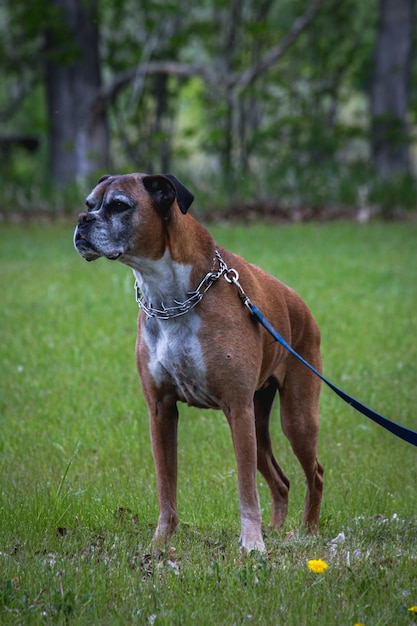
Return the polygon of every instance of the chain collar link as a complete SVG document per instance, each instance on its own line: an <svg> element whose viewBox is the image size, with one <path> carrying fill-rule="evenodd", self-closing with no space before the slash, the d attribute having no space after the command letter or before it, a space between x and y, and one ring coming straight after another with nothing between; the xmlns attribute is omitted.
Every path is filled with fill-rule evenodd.
<svg viewBox="0 0 417 626"><path fill-rule="evenodd" d="M213 261L213 268L206 275L194 291L189 292L189 298L182 302L175 300L175 306L166 307L162 302L162 309L157 309L146 303L143 299L139 284L135 280L135 286L136 300L139 306L149 318L155 318L165 320L171 319L186 314L200 302L207 291L228 269L226 264L217 249ZM219 266L217 272L213 272L217 261Z"/></svg>

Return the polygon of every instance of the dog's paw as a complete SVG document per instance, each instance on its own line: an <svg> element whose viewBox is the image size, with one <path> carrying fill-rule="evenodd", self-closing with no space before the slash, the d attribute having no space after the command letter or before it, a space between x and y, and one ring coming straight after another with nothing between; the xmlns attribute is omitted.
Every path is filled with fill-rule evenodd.
<svg viewBox="0 0 417 626"><path fill-rule="evenodd" d="M153 546L158 549L159 548L164 548L173 536L176 530L178 523L178 516L176 513L164 516L161 514L159 518L157 527L154 535L153 542Z"/></svg>
<svg viewBox="0 0 417 626"><path fill-rule="evenodd" d="M266 550L264 542L260 534L256 533L251 534L248 536L242 533L240 537L240 542L242 551L246 553L253 552L251 551L264 552Z"/></svg>

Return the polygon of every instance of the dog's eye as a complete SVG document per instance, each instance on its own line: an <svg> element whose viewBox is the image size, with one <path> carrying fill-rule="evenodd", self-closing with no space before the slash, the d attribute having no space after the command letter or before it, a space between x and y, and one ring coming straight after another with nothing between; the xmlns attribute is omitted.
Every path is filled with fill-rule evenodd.
<svg viewBox="0 0 417 626"><path fill-rule="evenodd" d="M110 201L109 207L113 212L115 211L120 212L128 210L130 207L127 203L120 200L115 200L111 202Z"/></svg>
<svg viewBox="0 0 417 626"><path fill-rule="evenodd" d="M90 211L94 210L95 204L92 200L86 200L86 206L88 211Z"/></svg>

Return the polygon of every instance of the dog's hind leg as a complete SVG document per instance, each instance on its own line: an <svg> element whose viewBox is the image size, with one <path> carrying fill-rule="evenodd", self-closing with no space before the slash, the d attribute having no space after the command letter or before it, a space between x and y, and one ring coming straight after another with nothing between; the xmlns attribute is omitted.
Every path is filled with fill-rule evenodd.
<svg viewBox="0 0 417 626"><path fill-rule="evenodd" d="M277 462L273 454L272 449L269 428L270 415L273 401L277 390L277 385L274 379L271 379L266 386L255 393L254 400L257 446L257 468L264 478L270 490L271 498L271 517L270 526L275 527L283 527L288 509L288 495L290 483Z"/></svg>
<svg viewBox="0 0 417 626"><path fill-rule="evenodd" d="M319 428L319 400L321 381L300 362L293 357L288 358L292 360L288 365L286 378L283 387L280 391L281 407L281 420L283 432L291 443L292 448L302 467L306 478L306 491L303 521L307 528L312 529L318 526L323 486L323 467L317 459L317 452ZM317 363L315 365L319 369L321 364ZM312 354L310 361L314 360Z"/></svg>

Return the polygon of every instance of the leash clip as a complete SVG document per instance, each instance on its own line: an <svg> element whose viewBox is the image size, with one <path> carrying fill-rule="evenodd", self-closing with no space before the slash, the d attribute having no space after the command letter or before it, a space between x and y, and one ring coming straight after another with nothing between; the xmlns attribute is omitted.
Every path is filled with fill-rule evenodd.
<svg viewBox="0 0 417 626"><path fill-rule="evenodd" d="M239 286L239 274L237 270L233 268L227 268L224 274L225 280L231 284L234 283Z"/></svg>
<svg viewBox="0 0 417 626"><path fill-rule="evenodd" d="M237 287L239 296L244 305L251 310L251 302L249 298L243 289L239 281L239 275L238 271L234 268L227 268L224 273L224 278L229 284L233 284Z"/></svg>

